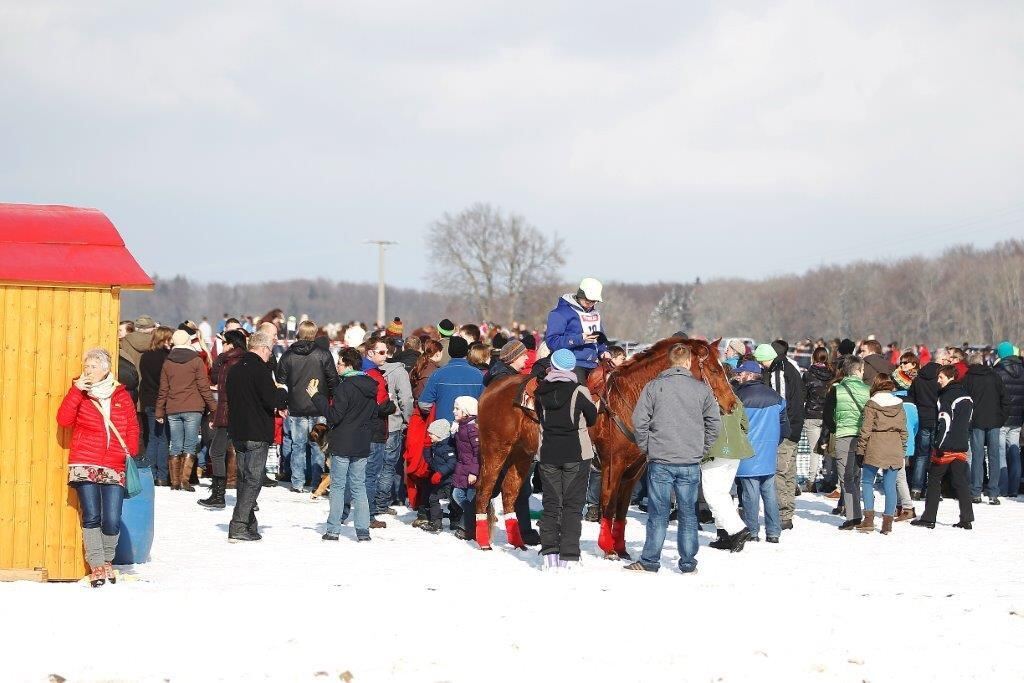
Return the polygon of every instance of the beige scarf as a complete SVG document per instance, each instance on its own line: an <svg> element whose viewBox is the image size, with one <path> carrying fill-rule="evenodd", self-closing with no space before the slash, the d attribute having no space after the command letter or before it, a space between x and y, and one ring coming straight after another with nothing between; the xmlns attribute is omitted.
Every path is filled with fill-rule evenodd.
<svg viewBox="0 0 1024 683"><path fill-rule="evenodd" d="M93 384L88 391L88 396L92 399L99 409L103 417L107 440L107 447L109 447L110 437L110 408L111 398L117 386L117 383L112 374L113 373L109 373L105 378Z"/></svg>

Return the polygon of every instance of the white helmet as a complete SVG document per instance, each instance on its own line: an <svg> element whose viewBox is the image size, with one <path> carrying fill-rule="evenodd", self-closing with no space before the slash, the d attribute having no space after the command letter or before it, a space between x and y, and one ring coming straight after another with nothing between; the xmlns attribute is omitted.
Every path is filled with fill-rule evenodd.
<svg viewBox="0 0 1024 683"><path fill-rule="evenodd" d="M579 293L587 299L598 302L602 302L602 283L596 279L587 277L580 282L579 289Z"/></svg>

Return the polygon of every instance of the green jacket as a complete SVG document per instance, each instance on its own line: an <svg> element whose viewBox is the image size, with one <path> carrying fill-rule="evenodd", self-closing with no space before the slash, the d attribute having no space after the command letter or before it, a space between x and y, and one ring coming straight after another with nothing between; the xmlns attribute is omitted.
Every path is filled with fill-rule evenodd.
<svg viewBox="0 0 1024 683"><path fill-rule="evenodd" d="M748 418L742 402L737 399L736 406L731 414L722 414L720 431L707 456L702 462L707 462L713 458L734 459L745 459L753 456L754 452L747 436L749 429Z"/></svg>
<svg viewBox="0 0 1024 683"><path fill-rule="evenodd" d="M870 397L869 386L857 377L844 377L835 387L835 398L836 402L835 417L836 429L835 438L858 437L860 430L864 409Z"/></svg>

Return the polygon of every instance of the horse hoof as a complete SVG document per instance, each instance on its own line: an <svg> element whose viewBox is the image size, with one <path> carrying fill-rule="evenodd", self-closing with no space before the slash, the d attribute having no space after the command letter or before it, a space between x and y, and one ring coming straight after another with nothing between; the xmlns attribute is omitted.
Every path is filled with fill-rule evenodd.
<svg viewBox="0 0 1024 683"><path fill-rule="evenodd" d="M524 545L517 545L512 547L516 550L523 551L527 551L528 547Z"/></svg>
<svg viewBox="0 0 1024 683"><path fill-rule="evenodd" d="M491 551L492 547L489 545L482 545L478 548L483 551Z"/></svg>
<svg viewBox="0 0 1024 683"><path fill-rule="evenodd" d="M630 560L632 559L629 553L625 551L617 551L615 554L617 558L625 560Z"/></svg>

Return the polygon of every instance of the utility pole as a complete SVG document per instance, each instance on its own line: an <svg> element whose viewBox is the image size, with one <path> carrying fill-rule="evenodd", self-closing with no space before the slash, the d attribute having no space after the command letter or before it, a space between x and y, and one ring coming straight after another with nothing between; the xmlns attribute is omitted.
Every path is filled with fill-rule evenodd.
<svg viewBox="0 0 1024 683"><path fill-rule="evenodd" d="M381 240L366 240L365 243L377 245L379 250L378 294L377 307L377 322L386 325L385 316L385 250L387 246L399 244L395 241Z"/></svg>

